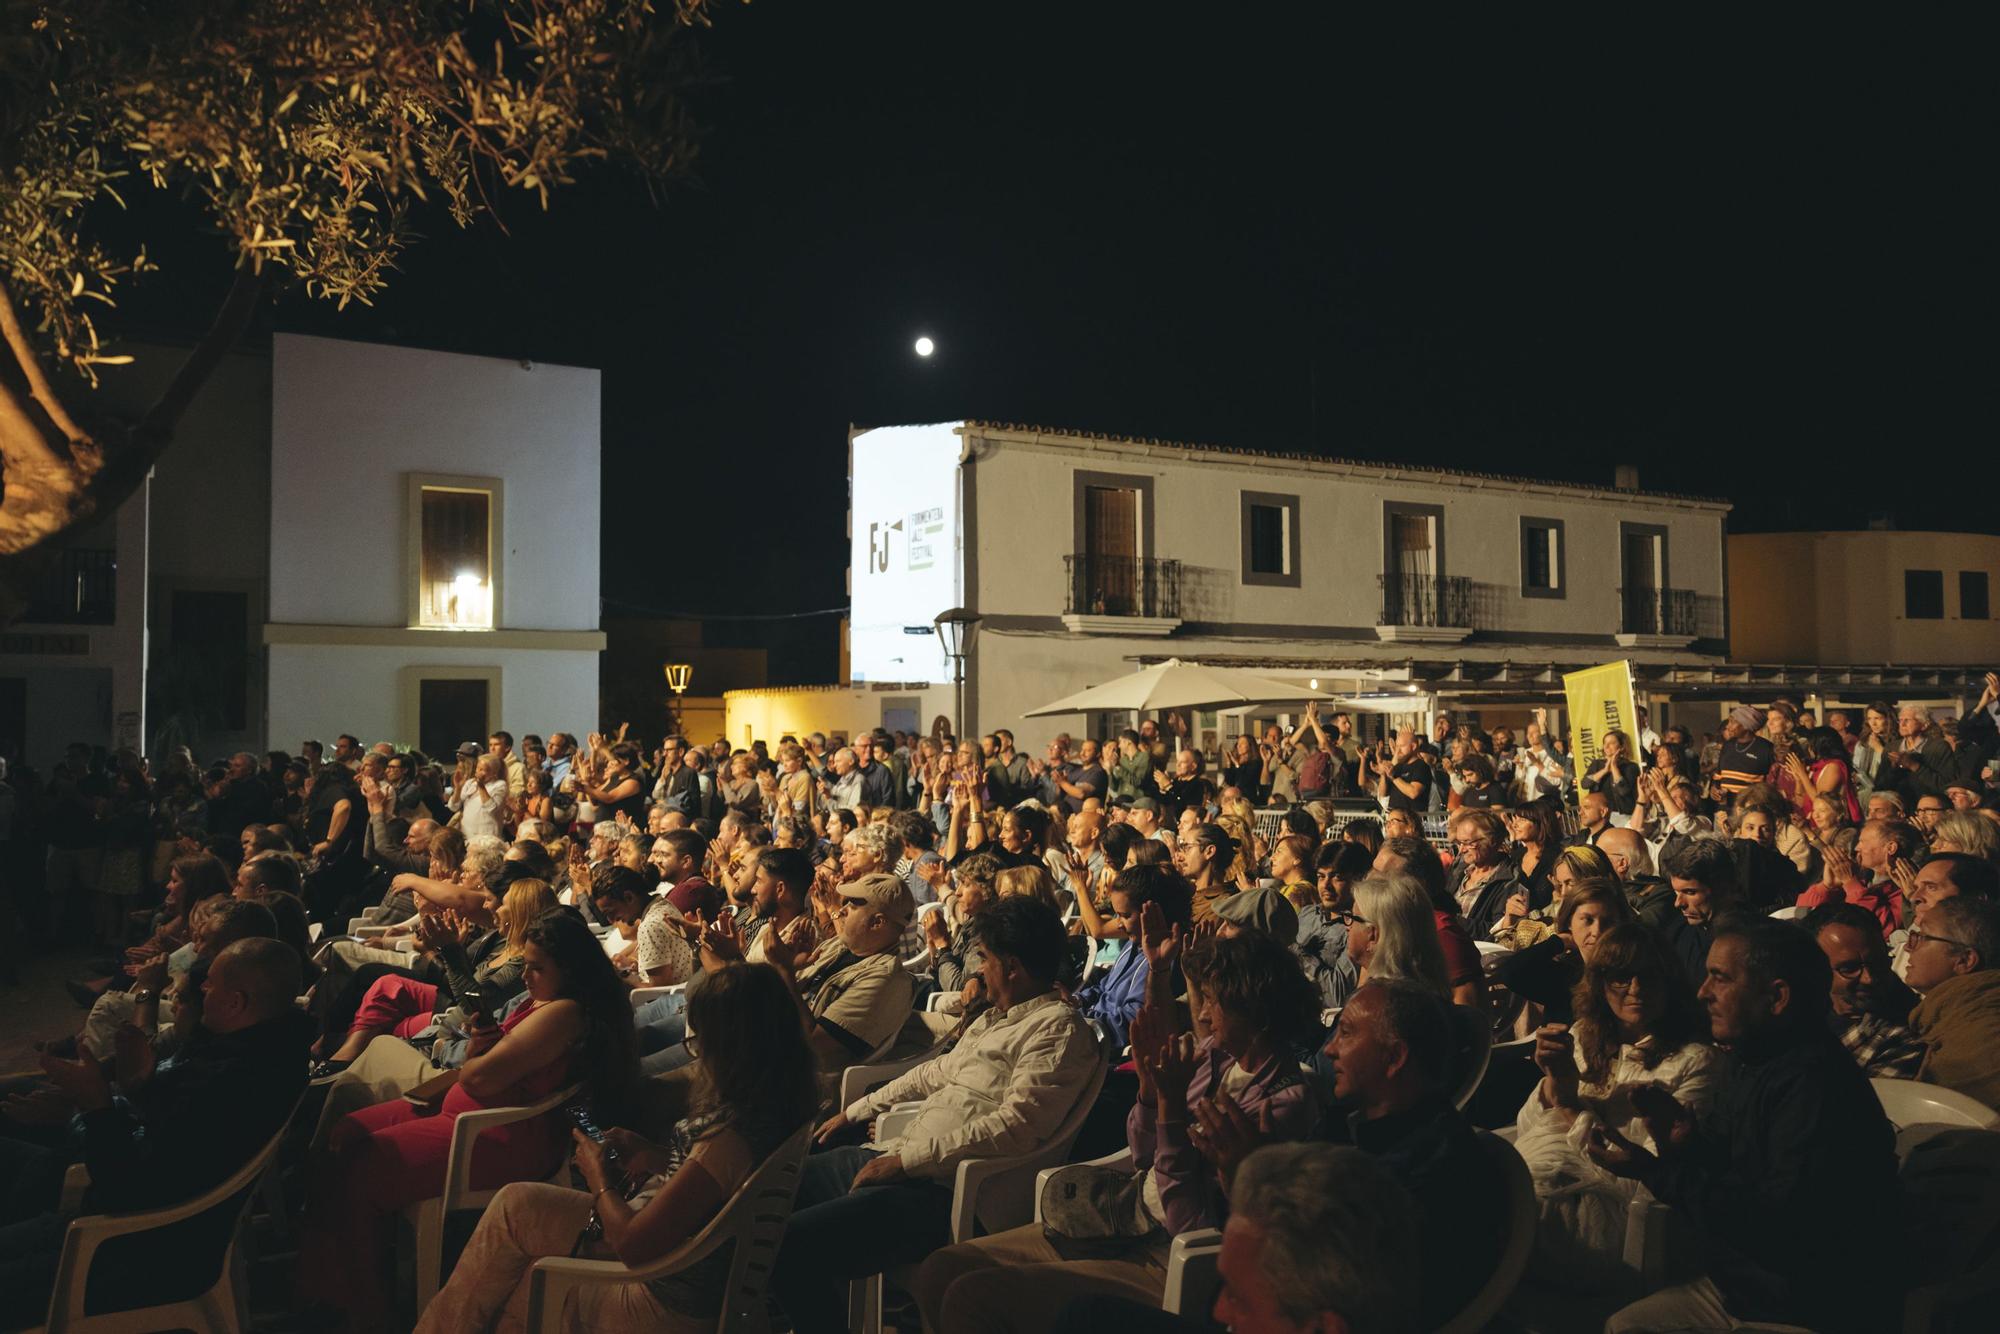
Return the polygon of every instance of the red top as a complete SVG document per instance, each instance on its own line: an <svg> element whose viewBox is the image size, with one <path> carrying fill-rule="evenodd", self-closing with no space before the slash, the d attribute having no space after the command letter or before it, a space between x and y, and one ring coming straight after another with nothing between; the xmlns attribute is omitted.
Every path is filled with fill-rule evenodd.
<svg viewBox="0 0 2000 1334"><path fill-rule="evenodd" d="M1439 942L1444 954L1449 982L1454 987L1470 982L1479 982L1483 975L1479 953L1462 920L1458 915L1434 909Z"/></svg>
<svg viewBox="0 0 2000 1334"><path fill-rule="evenodd" d="M1903 893L1892 881L1885 881L1877 886L1865 886L1851 877L1841 891L1836 891L1823 884L1811 886L1798 897L1797 906L1808 909L1836 900L1836 893L1847 902L1857 904L1872 913L1881 923L1885 938L1900 926L1903 906Z"/></svg>

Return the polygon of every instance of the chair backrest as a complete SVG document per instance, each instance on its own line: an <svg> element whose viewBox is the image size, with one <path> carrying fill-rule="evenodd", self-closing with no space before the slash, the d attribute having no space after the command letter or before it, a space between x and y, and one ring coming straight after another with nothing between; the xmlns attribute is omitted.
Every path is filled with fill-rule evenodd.
<svg viewBox="0 0 2000 1334"><path fill-rule="evenodd" d="M1885 1114L1898 1131L1917 1125L1936 1125L1982 1129L2000 1129L2000 1114L1966 1095L1938 1085L1909 1080L1876 1077L1871 1082Z"/></svg>
<svg viewBox="0 0 2000 1334"><path fill-rule="evenodd" d="M1987 1297L2000 1285L2000 1137L1987 1130L1945 1129L1911 1148L1901 1167L1901 1180L1912 1207L1906 1212L1912 1229L1903 1251L1917 1263L1910 1305L1934 1312L1937 1307ZM1920 1327L1937 1327L1933 1320Z"/></svg>
<svg viewBox="0 0 2000 1334"><path fill-rule="evenodd" d="M1049 1140L1043 1146L1010 1164L1004 1160L971 1161L960 1164L960 1181L978 1180L973 1199L962 1198L964 1190L956 1191L953 1206L953 1242L972 1240L974 1221L986 1221L991 1232L1020 1225L1034 1215L1036 1178L1041 1167L1064 1161L1102 1091L1117 1050L1108 1034L1092 1025L1097 1045L1097 1060L1087 1082Z"/></svg>
<svg viewBox="0 0 2000 1334"><path fill-rule="evenodd" d="M1524 1272L1536 1232L1538 1211L1532 1178L1523 1159L1511 1144L1490 1133L1479 1132L1477 1141L1505 1182L1507 1231L1501 1255L1490 1277L1466 1307L1437 1330L1435 1334L1476 1334L1486 1328L1511 1296Z"/></svg>
<svg viewBox="0 0 2000 1334"><path fill-rule="evenodd" d="M1778 920L1794 920L1804 917L1808 910L1798 905L1792 905L1774 910L1769 914L1770 918Z"/></svg>
<svg viewBox="0 0 2000 1334"><path fill-rule="evenodd" d="M114 1236L155 1231L235 1203L227 1242L216 1258L213 1283L227 1270L233 1246L254 1195L253 1187L274 1160L304 1101L303 1094L260 1150L222 1182L196 1198L167 1208L118 1214L87 1215L73 1220L66 1232L52 1289L48 1328L62 1329L83 1315L92 1261L102 1243Z"/></svg>
<svg viewBox="0 0 2000 1334"><path fill-rule="evenodd" d="M1469 1006L1455 1005L1450 1009L1457 1040L1457 1052L1453 1068L1458 1073L1452 1096L1455 1107L1462 1111L1471 1100L1484 1078L1491 1058L1491 1027L1484 1013Z"/></svg>

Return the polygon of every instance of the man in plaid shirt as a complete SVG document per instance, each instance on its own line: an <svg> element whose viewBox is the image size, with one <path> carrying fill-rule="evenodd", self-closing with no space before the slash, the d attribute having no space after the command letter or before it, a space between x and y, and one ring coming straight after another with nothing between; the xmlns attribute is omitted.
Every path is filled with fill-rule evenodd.
<svg viewBox="0 0 2000 1334"><path fill-rule="evenodd" d="M1828 958L1832 973L1830 1021L1844 1046L1868 1076L1915 1079L1926 1048L1906 1022L1917 1001L1915 993L1894 974L1879 919L1861 906L1843 901L1821 904L1802 921Z"/></svg>

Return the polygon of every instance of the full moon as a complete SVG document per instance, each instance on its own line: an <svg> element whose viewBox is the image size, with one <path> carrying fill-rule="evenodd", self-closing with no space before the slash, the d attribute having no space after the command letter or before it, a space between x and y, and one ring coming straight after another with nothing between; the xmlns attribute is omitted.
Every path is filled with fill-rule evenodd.
<svg viewBox="0 0 2000 1334"><path fill-rule="evenodd" d="M935 345L932 339L927 336L917 338L913 346L915 353L920 357L929 357L935 352Z"/></svg>

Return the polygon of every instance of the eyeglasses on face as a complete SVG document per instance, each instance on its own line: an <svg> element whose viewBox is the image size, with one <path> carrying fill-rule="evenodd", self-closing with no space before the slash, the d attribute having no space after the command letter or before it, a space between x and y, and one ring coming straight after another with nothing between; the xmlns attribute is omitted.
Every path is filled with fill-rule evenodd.
<svg viewBox="0 0 2000 1334"><path fill-rule="evenodd" d="M1359 925L1369 925L1368 920L1357 912L1348 909L1337 914L1338 919L1344 925L1350 926Z"/></svg>
<svg viewBox="0 0 2000 1334"><path fill-rule="evenodd" d="M1913 948L1926 941L1938 943L1955 950L1968 950L1973 948L1970 944L1954 939L1940 936L1914 927L1907 933L1907 946Z"/></svg>

